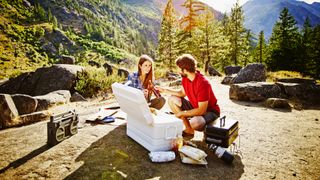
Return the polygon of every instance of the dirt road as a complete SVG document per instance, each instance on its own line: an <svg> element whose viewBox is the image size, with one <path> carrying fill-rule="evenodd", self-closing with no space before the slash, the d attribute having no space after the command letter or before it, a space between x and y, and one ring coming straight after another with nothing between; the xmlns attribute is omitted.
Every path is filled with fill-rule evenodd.
<svg viewBox="0 0 320 180"><path fill-rule="evenodd" d="M12 128L0 131L0 179L122 179L146 179L150 178L159 179L271 179L320 179L320 110L285 111L265 108L260 104L232 101L228 99L229 86L220 84L221 78L211 78L213 88L222 110L222 115L238 120L240 124L240 146L241 154L237 154L232 166L226 165L205 148L205 144L201 142L202 133L197 133L193 141L208 153L208 167L182 164L178 156L174 162L159 164L151 163L148 157L148 151L128 137L125 132L125 121L119 120L112 124L92 126L84 123L87 114L97 112L100 106L106 107L109 102L96 103L98 102L74 103L57 107L50 111L58 112L76 108L81 115L78 134L51 148L46 146L47 134L46 121L18 128ZM124 116L120 112L117 116Z"/></svg>

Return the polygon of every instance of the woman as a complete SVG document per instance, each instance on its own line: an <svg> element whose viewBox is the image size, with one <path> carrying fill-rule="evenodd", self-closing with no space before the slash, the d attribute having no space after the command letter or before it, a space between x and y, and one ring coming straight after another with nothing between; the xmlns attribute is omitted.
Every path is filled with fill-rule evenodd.
<svg viewBox="0 0 320 180"><path fill-rule="evenodd" d="M148 103L150 103L149 107L152 107L158 110L162 108L165 103L165 99L159 95L153 87L154 78L153 71L153 62L152 58L147 55L142 55L139 60L138 67L138 72L134 72L134 73L129 75L128 77L128 81L130 81L129 86L142 90ZM154 92L156 96L157 97L151 100L151 96L153 92Z"/></svg>

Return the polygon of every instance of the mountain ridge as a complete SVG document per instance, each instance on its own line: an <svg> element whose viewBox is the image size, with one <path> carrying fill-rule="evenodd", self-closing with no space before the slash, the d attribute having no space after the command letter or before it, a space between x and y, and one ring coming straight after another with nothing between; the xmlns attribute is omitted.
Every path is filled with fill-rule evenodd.
<svg viewBox="0 0 320 180"><path fill-rule="evenodd" d="M247 29L251 29L253 33L257 34L263 30L267 39L271 36L273 26L277 21L279 17L281 11L286 7L289 9L289 13L294 17L297 22L297 26L300 28L302 27L306 17L308 16L313 26L320 24L320 3L315 2L311 4L306 3L301 1L291 0L250 0L245 3L242 7L244 11L245 21L245 26Z"/></svg>

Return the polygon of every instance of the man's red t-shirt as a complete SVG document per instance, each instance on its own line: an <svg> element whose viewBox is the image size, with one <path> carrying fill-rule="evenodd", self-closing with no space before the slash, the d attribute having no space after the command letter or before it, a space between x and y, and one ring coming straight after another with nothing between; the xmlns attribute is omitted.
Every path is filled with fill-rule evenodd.
<svg viewBox="0 0 320 180"><path fill-rule="evenodd" d="M209 111L210 111L214 110L220 114L220 109L217 103L217 100L212 90L212 88L208 80L198 71L196 73L195 79L192 81L185 77L182 78L182 85L187 96L193 108L198 108L198 102L203 102L208 101L207 113Z"/></svg>

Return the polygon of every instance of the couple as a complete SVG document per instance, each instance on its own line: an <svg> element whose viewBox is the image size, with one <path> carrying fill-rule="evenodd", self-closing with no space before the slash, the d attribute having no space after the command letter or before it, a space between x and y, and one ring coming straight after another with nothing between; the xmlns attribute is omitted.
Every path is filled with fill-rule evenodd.
<svg viewBox="0 0 320 180"><path fill-rule="evenodd" d="M181 89L175 90L163 87L155 87L155 90L161 92L171 95L168 100L170 108L177 118L182 119L186 129L183 132L183 136L193 136L195 131L203 131L206 124L212 122L220 116L220 109L217 103L217 100L212 90L212 88L209 82L200 72L196 70L196 66L197 62L191 54L184 54L176 59L176 64L179 68L179 72L182 77L182 85ZM138 65L138 72L131 74L128 78L131 82L129 86L140 89L143 91L148 102L150 102L150 107L161 109L165 103L165 99L161 96L151 100L152 91L150 89L154 80L153 73L153 67L152 69L153 59L146 55L141 55ZM183 97L187 96L188 100Z"/></svg>

